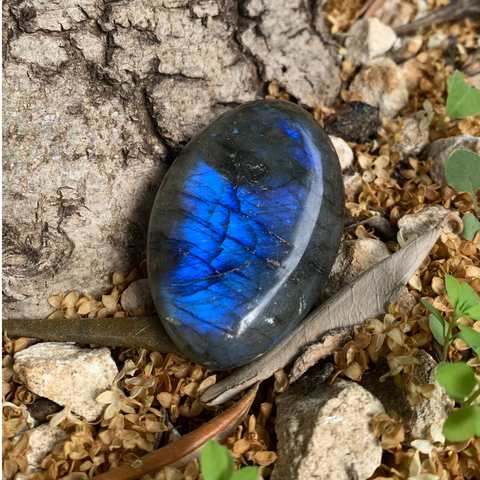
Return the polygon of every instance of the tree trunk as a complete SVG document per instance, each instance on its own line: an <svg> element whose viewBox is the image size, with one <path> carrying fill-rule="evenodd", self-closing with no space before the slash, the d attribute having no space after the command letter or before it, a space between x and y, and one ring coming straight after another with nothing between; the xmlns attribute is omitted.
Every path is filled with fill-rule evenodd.
<svg viewBox="0 0 480 480"><path fill-rule="evenodd" d="M4 315L11 317L43 318L51 312L46 296L76 289L98 296L105 291L115 270L125 274L138 265L144 248L149 215L157 190L170 162L187 141L213 118L236 105L264 97L267 81L277 80L302 106L331 105L340 90L339 67L321 16L321 2L300 0L123 0L5 0L3 7L4 34L3 281Z"/></svg>

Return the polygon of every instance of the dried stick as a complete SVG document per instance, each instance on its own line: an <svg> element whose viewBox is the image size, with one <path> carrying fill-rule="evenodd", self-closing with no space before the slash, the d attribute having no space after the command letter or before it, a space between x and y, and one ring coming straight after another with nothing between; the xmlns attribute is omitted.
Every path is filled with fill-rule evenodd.
<svg viewBox="0 0 480 480"><path fill-rule="evenodd" d="M450 21L454 21L469 17L480 16L480 0L455 0L448 5L424 17L405 25L396 28L395 31L397 35L403 35L411 33L421 28L434 24L438 24Z"/></svg>
<svg viewBox="0 0 480 480"><path fill-rule="evenodd" d="M3 330L10 336L36 338L48 341L71 342L90 344L101 346L122 346L146 349L163 353L172 352L180 355L179 350L174 344L163 327L158 317L121 317L115 318L49 319L3 319Z"/></svg>

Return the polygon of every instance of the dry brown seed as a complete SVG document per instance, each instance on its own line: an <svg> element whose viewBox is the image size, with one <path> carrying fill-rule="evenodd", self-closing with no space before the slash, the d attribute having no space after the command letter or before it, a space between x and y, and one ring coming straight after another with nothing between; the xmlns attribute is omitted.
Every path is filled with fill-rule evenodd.
<svg viewBox="0 0 480 480"><path fill-rule="evenodd" d="M243 438L234 443L233 452L237 454L242 454L246 453L250 450L251 446L251 441L247 438Z"/></svg>
<svg viewBox="0 0 480 480"><path fill-rule="evenodd" d="M201 382L197 390L197 395L200 396L205 392L208 388L216 383L216 375L211 375Z"/></svg>
<svg viewBox="0 0 480 480"><path fill-rule="evenodd" d="M189 396L195 398L197 395L198 389L198 385L196 382L192 382L183 387L183 389L184 393Z"/></svg>
<svg viewBox="0 0 480 480"><path fill-rule="evenodd" d="M259 451L254 454L253 459L256 463L262 466L267 466L273 463L277 460L277 455L275 452L271 451Z"/></svg>

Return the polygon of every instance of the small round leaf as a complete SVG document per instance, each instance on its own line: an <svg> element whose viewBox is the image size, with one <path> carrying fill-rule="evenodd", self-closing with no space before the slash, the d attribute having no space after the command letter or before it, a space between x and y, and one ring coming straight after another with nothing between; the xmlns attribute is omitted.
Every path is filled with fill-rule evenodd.
<svg viewBox="0 0 480 480"><path fill-rule="evenodd" d="M455 363L441 363L438 368L435 377L439 383L455 401L462 402L472 391L476 384L476 379L473 369L464 362L459 362Z"/></svg>

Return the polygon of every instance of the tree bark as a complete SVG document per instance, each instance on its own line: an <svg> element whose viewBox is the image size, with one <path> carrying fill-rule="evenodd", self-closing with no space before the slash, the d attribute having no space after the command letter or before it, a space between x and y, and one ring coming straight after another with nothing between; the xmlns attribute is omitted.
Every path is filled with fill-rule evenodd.
<svg viewBox="0 0 480 480"><path fill-rule="evenodd" d="M321 2L302 0L118 0L6 0L3 5L4 83L3 301L5 317L43 318L51 312L46 296L77 289L98 296L107 288L114 270L126 274L139 264L144 247L149 215L157 190L169 164L190 138L219 114L241 103L264 97L267 82L276 80L303 105L311 108L316 104L331 105L340 90L339 68L321 17Z"/></svg>

